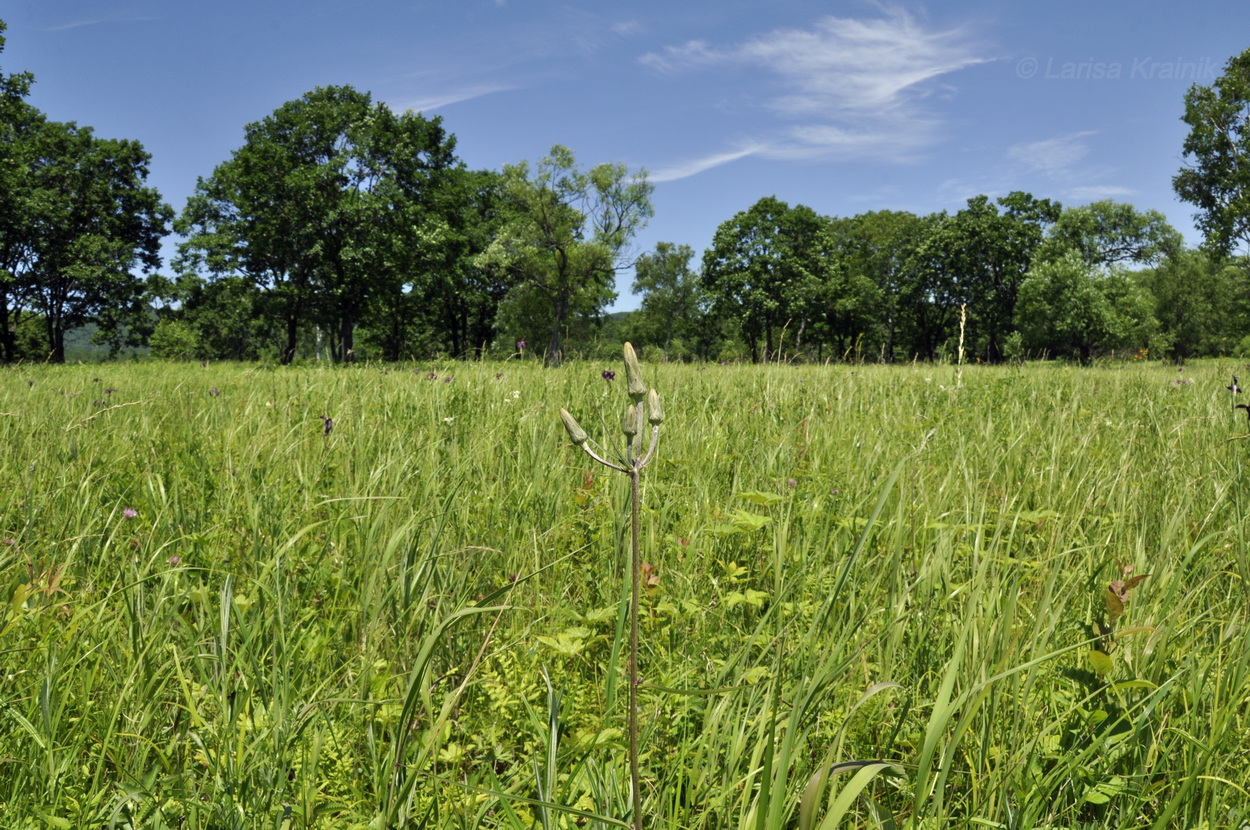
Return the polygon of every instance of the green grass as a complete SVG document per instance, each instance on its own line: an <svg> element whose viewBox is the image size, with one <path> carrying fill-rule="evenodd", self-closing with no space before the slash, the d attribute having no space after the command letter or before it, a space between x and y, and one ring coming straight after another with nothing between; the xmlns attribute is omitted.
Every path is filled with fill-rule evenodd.
<svg viewBox="0 0 1250 830"><path fill-rule="evenodd" d="M516 363L343 369L139 364L7 368L0 379L0 809L5 827L618 827L630 821L624 667L628 484L570 446L557 413L566 406L596 440L616 435L626 395L589 363L552 370ZM659 581L644 597L641 706L644 826L658 828L906 827L1097 828L1234 827L1250 818L1250 602L1248 421L1224 389L1236 365L1213 362L1179 371L1163 364L992 367L899 366L644 366L666 410L657 459L643 474L643 552ZM1119 561L1147 574L1117 622L1111 672L1098 676L1089 658ZM819 774L834 763L877 760L888 764Z"/></svg>

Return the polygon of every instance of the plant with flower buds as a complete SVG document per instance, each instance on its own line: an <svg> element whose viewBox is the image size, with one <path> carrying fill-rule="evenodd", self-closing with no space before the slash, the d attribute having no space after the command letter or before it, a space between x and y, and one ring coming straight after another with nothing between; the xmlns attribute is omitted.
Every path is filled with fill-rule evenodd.
<svg viewBox="0 0 1250 830"><path fill-rule="evenodd" d="M655 389L647 389L635 351L630 343L626 341L624 348L627 393L630 400L625 409L622 420L622 431L625 437L624 453L615 461L606 459L590 445L589 437L570 413L562 407L560 415L572 442L600 464L629 476L631 484L631 523L630 602L629 612L630 634L628 667L629 699L628 730L633 830L641 830L641 801L638 758L638 658L639 600L642 569L640 546L640 502L639 473L653 458L663 417L661 401ZM646 452L642 455L639 438L645 431L645 424L651 424L651 433Z"/></svg>

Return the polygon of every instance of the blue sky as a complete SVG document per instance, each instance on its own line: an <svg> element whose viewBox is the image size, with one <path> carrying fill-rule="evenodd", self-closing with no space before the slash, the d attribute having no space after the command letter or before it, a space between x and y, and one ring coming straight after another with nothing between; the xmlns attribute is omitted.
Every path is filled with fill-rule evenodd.
<svg viewBox="0 0 1250 830"><path fill-rule="evenodd" d="M53 118L93 126L99 136L138 139L154 157L149 182L179 211L196 183L241 144L243 127L318 85L351 84L394 108L441 116L458 141L458 155L473 169L540 158L554 143L569 146L584 166L609 161L646 169L655 183L655 216L636 242L643 251L664 240L705 249L718 224L767 195L838 217L884 208L925 213L959 209L970 196L1024 190L1074 206L1106 197L1161 211L1195 244L1191 208L1177 201L1169 183L1181 160L1183 94L1193 82L1211 84L1230 57L1250 47L1250 6L1243 0L1214 0L1203 4L985 0L924 5L810 0L556 3L543 0L441 0L437 2L242 0L188 3L171 0L7 0L0 13L9 27L0 69L35 73L31 103ZM622 273L617 309L637 307Z"/></svg>

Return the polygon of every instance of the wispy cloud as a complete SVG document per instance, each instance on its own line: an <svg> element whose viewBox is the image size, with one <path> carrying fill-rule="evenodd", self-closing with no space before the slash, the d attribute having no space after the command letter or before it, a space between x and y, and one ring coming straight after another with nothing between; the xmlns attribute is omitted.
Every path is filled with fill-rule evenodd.
<svg viewBox="0 0 1250 830"><path fill-rule="evenodd" d="M1007 150L1008 159L1021 163L1031 171L1040 172L1053 176L1063 176L1071 173L1076 165L1089 154L1090 149L1085 139L1096 134L1095 131L1083 131L1058 137L1015 145Z"/></svg>
<svg viewBox="0 0 1250 830"><path fill-rule="evenodd" d="M643 32L644 28L640 22L636 20L630 20L626 21L622 21L611 24L609 28L612 33L621 36L627 36L639 34Z"/></svg>
<svg viewBox="0 0 1250 830"><path fill-rule="evenodd" d="M1067 198L1082 202L1095 201L1129 196L1135 193L1134 189L1112 185L1102 185L1100 186L1083 186L1070 188L1066 193Z"/></svg>
<svg viewBox="0 0 1250 830"><path fill-rule="evenodd" d="M1007 149L1005 156L1016 167L1012 174L1039 174L1062 188L1062 199L1083 202L1130 196L1134 190L1119 185L1090 183L1107 180L1117 175L1114 168L1087 161L1092 153L1089 139L1099 133L1095 130L1086 130L1046 139L1018 144Z"/></svg>
<svg viewBox="0 0 1250 830"><path fill-rule="evenodd" d="M759 153L761 148L755 147L714 154L683 162L651 172L648 177L652 182L667 182L689 177L713 168Z"/></svg>
<svg viewBox="0 0 1250 830"><path fill-rule="evenodd" d="M146 22L162 19L154 16L116 16L114 17L107 17L80 19L54 26L48 27L44 30L51 32L62 31L94 25L116 23Z"/></svg>
<svg viewBox="0 0 1250 830"><path fill-rule="evenodd" d="M410 101L406 101L399 104L401 109L419 112L427 112L458 103L500 92L512 91L516 86L487 84L467 87L456 88Z"/></svg>
<svg viewBox="0 0 1250 830"><path fill-rule="evenodd" d="M858 19L827 16L808 29L779 29L733 45L717 46L700 39L640 56L640 63L657 71L672 74L712 68L735 67L762 69L780 81L780 89L764 99L763 106L781 119L800 123L759 139L769 147L758 152L775 157L873 158L888 161L904 161L941 138L941 124L921 103L936 90L939 78L990 59L980 55L965 29L932 30L901 9L889 9L880 18Z"/></svg>

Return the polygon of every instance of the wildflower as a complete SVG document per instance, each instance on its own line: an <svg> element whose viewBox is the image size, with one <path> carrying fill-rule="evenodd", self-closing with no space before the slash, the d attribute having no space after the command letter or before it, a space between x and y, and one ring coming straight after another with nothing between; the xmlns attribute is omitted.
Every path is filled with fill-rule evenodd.
<svg viewBox="0 0 1250 830"><path fill-rule="evenodd" d="M433 372L429 372L426 376L426 380L436 380L438 377L437 373Z"/></svg>
<svg viewBox="0 0 1250 830"><path fill-rule="evenodd" d="M118 390L114 388L107 388L103 390L103 391L105 395L110 395L114 392Z"/></svg>
<svg viewBox="0 0 1250 830"><path fill-rule="evenodd" d="M129 507L123 508L123 516L127 519L132 519L136 518L138 514L136 509Z"/></svg>
<svg viewBox="0 0 1250 830"><path fill-rule="evenodd" d="M1241 390L1239 386L1239 379L1237 374L1234 374L1232 384L1225 387L1234 395L1238 394Z"/></svg>
<svg viewBox="0 0 1250 830"><path fill-rule="evenodd" d="M516 341L516 347L518 351L523 352L526 347L526 341L523 339Z"/></svg>
<svg viewBox="0 0 1250 830"><path fill-rule="evenodd" d="M334 418L322 415L320 417L323 422L323 437L328 437L333 429L333 419Z"/></svg>
<svg viewBox="0 0 1250 830"><path fill-rule="evenodd" d="M794 478L789 478L787 481L787 487L792 489L797 486L797 480Z"/></svg>
<svg viewBox="0 0 1250 830"><path fill-rule="evenodd" d="M167 558L166 563L172 566L175 566L181 563L182 560L180 556L175 554Z"/></svg>
<svg viewBox="0 0 1250 830"><path fill-rule="evenodd" d="M443 378L443 382L445 383L449 383L453 381L453 379L451 376L447 376Z"/></svg>
<svg viewBox="0 0 1250 830"><path fill-rule="evenodd" d="M3 544L7 546L13 546L17 544L14 538L7 537L3 539Z"/></svg>
<svg viewBox="0 0 1250 830"><path fill-rule="evenodd" d="M615 377L615 372L612 370L606 370L601 373L601 376L604 380L609 382L614 381Z"/></svg>
<svg viewBox="0 0 1250 830"><path fill-rule="evenodd" d="M454 416L451 416L442 418L442 422L446 424L451 424L454 420Z"/></svg>
<svg viewBox="0 0 1250 830"><path fill-rule="evenodd" d="M623 349L627 384L627 393L634 403L639 403L646 397L647 388L642 378L640 365L635 351L630 343L626 342Z"/></svg>
<svg viewBox="0 0 1250 830"><path fill-rule="evenodd" d="M220 395L219 389L215 387L211 387L208 391L209 391L210 396L216 397Z"/></svg>

